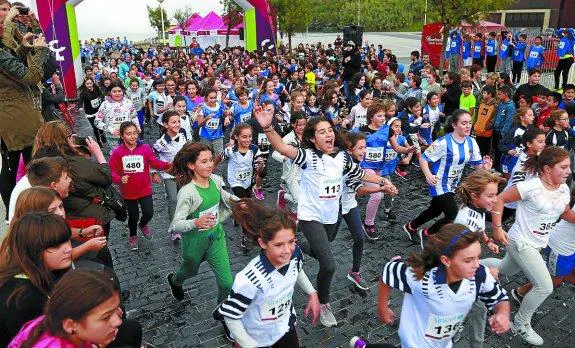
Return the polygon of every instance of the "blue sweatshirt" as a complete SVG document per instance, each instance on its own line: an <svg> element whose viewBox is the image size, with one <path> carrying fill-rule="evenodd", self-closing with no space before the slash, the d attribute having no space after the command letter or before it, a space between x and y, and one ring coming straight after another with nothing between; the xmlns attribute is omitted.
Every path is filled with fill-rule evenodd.
<svg viewBox="0 0 575 348"><path fill-rule="evenodd" d="M497 108L497 111L494 122L494 129L499 133L504 136L508 132L511 127L513 118L516 112L515 104L511 99L506 102L500 102Z"/></svg>
<svg viewBox="0 0 575 348"><path fill-rule="evenodd" d="M496 56L498 53L497 45L498 46L497 40L493 39L489 39L487 42L486 47L486 52L487 56Z"/></svg>
<svg viewBox="0 0 575 348"><path fill-rule="evenodd" d="M473 57L474 59L478 59L482 57L483 56L482 54L483 42L481 41L473 41Z"/></svg>
<svg viewBox="0 0 575 348"><path fill-rule="evenodd" d="M507 39L503 39L505 40L502 40L499 52L500 59L505 59L509 57L510 57L510 52L511 54L509 47L511 42Z"/></svg>
<svg viewBox="0 0 575 348"><path fill-rule="evenodd" d="M573 28L569 28L567 36L562 36L562 32L566 29L562 28L556 30L556 34L561 39L557 47L557 54L559 59L566 58L569 56L573 56L574 54L575 34Z"/></svg>
<svg viewBox="0 0 575 348"><path fill-rule="evenodd" d="M526 64L528 70L535 68L539 68L543 65L544 61L544 56L545 48L541 45L537 46L533 45L530 48Z"/></svg>
<svg viewBox="0 0 575 348"><path fill-rule="evenodd" d="M471 41L464 41L462 44L462 59L467 59L471 57Z"/></svg>
<svg viewBox="0 0 575 348"><path fill-rule="evenodd" d="M515 39L515 44L514 46L512 59L516 62L523 62L525 59L525 50L527 46L525 42L520 42L519 40L519 36L521 32L518 32L514 35Z"/></svg>
<svg viewBox="0 0 575 348"><path fill-rule="evenodd" d="M459 30L454 30L450 32L451 43L450 46L450 54L455 55L453 54L458 55L460 54L461 46L462 39Z"/></svg>

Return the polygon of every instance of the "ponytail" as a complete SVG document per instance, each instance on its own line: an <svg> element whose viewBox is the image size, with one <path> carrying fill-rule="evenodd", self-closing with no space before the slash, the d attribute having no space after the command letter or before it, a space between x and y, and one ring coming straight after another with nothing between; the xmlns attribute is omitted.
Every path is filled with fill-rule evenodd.
<svg viewBox="0 0 575 348"><path fill-rule="evenodd" d="M557 147L547 147L539 154L535 154L529 157L525 163L525 168L526 172L535 173L540 173L545 166L553 167L553 166L569 157L569 153L565 149Z"/></svg>

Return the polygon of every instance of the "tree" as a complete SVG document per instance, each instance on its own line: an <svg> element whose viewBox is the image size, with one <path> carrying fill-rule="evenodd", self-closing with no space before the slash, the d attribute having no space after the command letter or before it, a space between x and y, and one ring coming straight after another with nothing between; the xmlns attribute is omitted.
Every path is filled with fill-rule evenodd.
<svg viewBox="0 0 575 348"><path fill-rule="evenodd" d="M225 47L229 47L229 41L230 33L231 29L238 25L238 24L242 23L243 19L242 13L243 11L236 3L235 1L231 0L220 0L224 8L223 11L222 18L227 28L226 32Z"/></svg>
<svg viewBox="0 0 575 348"><path fill-rule="evenodd" d="M310 21L310 14L311 0L271 0L271 3L275 10L278 18L278 23L279 29L288 35L288 46L291 51L292 44L291 41L293 33L305 31Z"/></svg>
<svg viewBox="0 0 575 348"><path fill-rule="evenodd" d="M484 18L491 12L497 10L503 10L515 2L515 0L476 0L472 1L466 0L435 0L430 2L439 19L443 24L443 47L445 48L447 44L450 31L460 25L463 20L469 23L476 23ZM443 71L445 56L443 53L440 59L440 71Z"/></svg>
<svg viewBox="0 0 575 348"><path fill-rule="evenodd" d="M156 29L157 35L158 37L162 37L163 39L162 32L162 14L161 14L163 11L163 17L166 22L168 19L166 11L161 7L159 6L155 7L151 7L147 5L148 17L151 26L155 29ZM169 20L167 24L167 26L169 26Z"/></svg>
<svg viewBox="0 0 575 348"><path fill-rule="evenodd" d="M180 28L180 33L183 37L184 46L188 51L188 46L186 41L186 37L183 32L185 30L188 19L192 16L193 12L193 11L190 6L184 6L186 7L182 10L183 9L178 9L174 12L174 16L173 17L176 22Z"/></svg>

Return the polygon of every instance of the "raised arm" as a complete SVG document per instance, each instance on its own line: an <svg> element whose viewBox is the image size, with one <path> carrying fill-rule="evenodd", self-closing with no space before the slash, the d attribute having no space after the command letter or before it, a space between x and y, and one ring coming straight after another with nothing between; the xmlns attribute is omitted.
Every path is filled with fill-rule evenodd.
<svg viewBox="0 0 575 348"><path fill-rule="evenodd" d="M297 152L297 148L290 145L284 143L282 138L275 130L273 126L272 121L274 116L273 113L268 112L264 110L259 106L254 109L254 116L259 124L262 128L268 139L273 148L283 155L291 159L295 159Z"/></svg>

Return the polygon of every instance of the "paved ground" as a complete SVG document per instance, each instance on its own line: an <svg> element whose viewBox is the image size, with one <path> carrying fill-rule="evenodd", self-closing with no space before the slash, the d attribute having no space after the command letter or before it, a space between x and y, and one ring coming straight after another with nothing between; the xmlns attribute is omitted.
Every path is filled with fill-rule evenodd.
<svg viewBox="0 0 575 348"><path fill-rule="evenodd" d="M217 290L213 274L207 265L203 264L197 277L186 282L186 300L178 304L170 295L165 276L179 265L179 247L173 245L166 231L168 225L167 210L162 186L154 185L155 216L150 225L155 234L150 242L141 238L139 251L130 251L127 247L128 232L126 224L113 223L110 243L116 270L123 286L131 291L131 297L126 304L129 317L140 321L144 328L144 338L159 347L227 347L231 345L223 338L221 326L210 319L210 313L216 304ZM351 263L351 238L344 223L332 247L339 263L332 286L332 307L339 322L336 328L313 327L308 320L303 319L303 309L307 300L305 295L297 288L294 301L300 320L298 330L303 347L346 347L351 337L357 335L365 337L373 343L384 341L398 345L397 325L383 325L378 319L376 313L377 279L382 264L395 255L406 256L419 248L409 242L401 231L401 224L423 210L429 199L422 178L414 168L408 180L394 179L401 193L395 204L399 220L396 225L387 225L379 215L377 223L382 239L374 243L366 242L362 268L363 274L370 284L370 290L366 293L358 293L351 287L346 275ZM575 313L575 293L572 286L565 285L557 289L534 316L533 326L545 339L545 347L575 347ZM244 253L239 246L239 229L227 222L225 226L233 272L240 270L257 252ZM266 204L274 204L280 169L279 165L271 159L268 178L265 183ZM500 337L488 332L485 347L520 347L524 345L520 338L507 334ZM314 280L319 266L316 261L308 257L305 263L306 273ZM522 277L502 278L503 284L509 289L526 280ZM399 315L402 296L399 292L393 291L391 306ZM466 331L454 347L467 347ZM79 133L86 133L86 119L81 119ZM148 134L146 140L151 141L152 137Z"/></svg>
<svg viewBox="0 0 575 348"><path fill-rule="evenodd" d="M154 185L155 216L150 225L155 234L150 241L141 238L139 251L130 251L127 247L128 230L125 224L114 222L110 239L110 248L114 258L115 268L123 287L131 291L131 297L126 304L129 317L140 321L144 328L144 338L158 347L227 347L231 345L223 338L221 326L210 318L210 313L216 304L217 290L213 274L206 264L202 265L198 276L185 283L186 300L178 304L170 295L165 276L179 265L179 247L172 244L166 230L169 223L162 185ZM407 181L397 178L393 179L401 192L395 203L399 222L390 226L378 215L377 223L382 239L376 242L366 242L362 268L363 275L370 284L370 290L365 293L357 293L345 277L351 264L351 238L344 223L332 247L339 264L333 281L331 305L340 324L336 328L313 327L309 320L303 319L303 309L307 300L305 295L297 288L294 302L300 319L298 331L303 347L346 347L351 337L357 335L367 338L371 342L386 342L399 345L397 321L394 325L384 325L378 320L376 312L377 278L382 265L394 255L406 256L420 248L408 241L401 230L401 225L423 209L429 200L422 176L413 168ZM536 313L533 322L534 328L545 338L545 347L575 347L575 313L575 293L569 284L556 289ZM227 221L225 228L233 271L237 273L256 253L256 249L246 254L239 247L239 229ZM266 204L274 204L280 169L279 165L271 159L269 167L269 174L264 186L266 193ZM486 347L520 347L525 346L522 340L509 334L497 336L487 332ZM306 272L314 282L318 267L317 262L308 257L305 263ZM522 276L501 279L508 290L525 281ZM392 293L391 307L399 315L402 296L398 291ZM82 135L90 135L89 125L85 119L80 117L78 133ZM459 347L468 347L465 330L454 346ZM149 142L154 138L148 134L145 139Z"/></svg>

